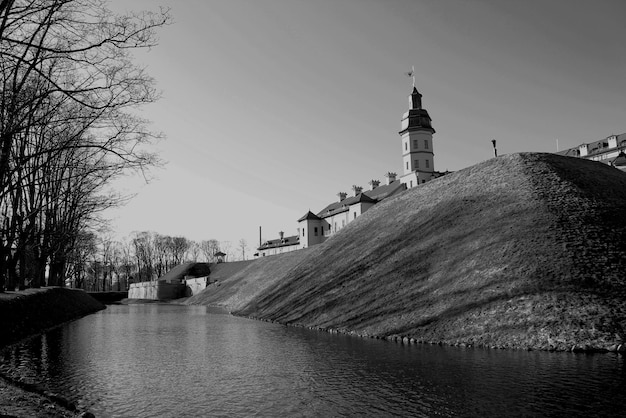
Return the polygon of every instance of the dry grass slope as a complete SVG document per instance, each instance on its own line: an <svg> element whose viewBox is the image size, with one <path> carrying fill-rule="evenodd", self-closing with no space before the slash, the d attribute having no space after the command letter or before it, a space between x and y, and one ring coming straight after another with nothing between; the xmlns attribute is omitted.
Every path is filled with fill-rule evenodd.
<svg viewBox="0 0 626 418"><path fill-rule="evenodd" d="M183 304L220 306L230 311L242 309L252 300L258 296L271 285L286 276L291 268L296 265L307 256L310 250L305 250L264 258L253 261L243 261L217 264L211 265L210 279L212 282L206 290L185 300Z"/></svg>
<svg viewBox="0 0 626 418"><path fill-rule="evenodd" d="M254 292L228 298L233 308L243 315L321 329L331 329L371 336L405 336L421 341L518 348L561 349L582 348L613 349L623 341L626 324L626 174L602 164L550 154L523 153L492 159L408 191L373 208L324 244L299 254L251 263L238 282L256 283ZM266 271L261 263L277 265Z"/></svg>

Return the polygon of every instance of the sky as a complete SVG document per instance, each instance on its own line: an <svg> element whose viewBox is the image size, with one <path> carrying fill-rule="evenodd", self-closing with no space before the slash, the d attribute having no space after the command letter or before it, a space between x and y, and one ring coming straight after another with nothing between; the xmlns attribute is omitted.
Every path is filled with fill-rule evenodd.
<svg viewBox="0 0 626 418"><path fill-rule="evenodd" d="M625 1L533 0L312 0L112 0L109 7L117 12L170 8L174 23L159 30L159 46L135 54L135 60L153 76L163 98L141 110L140 115L152 121L149 127L167 137L154 148L167 163L146 185L141 178L125 178L118 188L136 196L124 207L106 212L116 236L125 237L136 231L149 231L196 240L216 239L235 247L245 238L251 250L259 244L259 226L264 240L277 238L280 230L287 235L297 235L297 220L309 210L316 212L337 199L337 192L350 192L353 184L367 188L370 179L384 180L385 172L401 172L400 120L407 107L413 81L404 74L415 67L416 84L436 132L433 138L436 171L456 171L493 157L492 139L496 139L499 155L517 152L553 152L562 149L626 132L626 45L623 24L626 8Z"/></svg>

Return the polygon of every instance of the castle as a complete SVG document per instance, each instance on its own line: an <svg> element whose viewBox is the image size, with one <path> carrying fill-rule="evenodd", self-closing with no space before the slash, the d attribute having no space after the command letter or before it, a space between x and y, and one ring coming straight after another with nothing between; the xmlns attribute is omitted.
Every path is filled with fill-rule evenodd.
<svg viewBox="0 0 626 418"><path fill-rule="evenodd" d="M612 135L600 140L589 143L584 143L576 147L570 148L562 151L558 151L557 154L561 155L589 159L607 164L626 172L626 133L618 135Z"/></svg>
<svg viewBox="0 0 626 418"><path fill-rule="evenodd" d="M259 257L273 255L309 247L323 242L380 201L448 173L435 171L434 162L433 139L434 130L427 110L422 107L422 96L414 86L409 98L409 109L403 115L399 134L401 138L403 175L399 177L393 172L387 172L385 184L381 185L379 180L370 180L368 190L364 191L362 187L352 186L351 196L344 192L338 193L338 200L329 204L316 214L309 211L298 220L298 235L286 236L281 232L279 238L260 243L255 256Z"/></svg>

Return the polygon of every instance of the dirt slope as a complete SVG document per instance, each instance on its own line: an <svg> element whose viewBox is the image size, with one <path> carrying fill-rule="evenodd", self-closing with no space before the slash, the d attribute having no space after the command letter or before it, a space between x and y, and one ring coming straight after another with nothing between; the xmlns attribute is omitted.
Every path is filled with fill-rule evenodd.
<svg viewBox="0 0 626 418"><path fill-rule="evenodd" d="M374 207L325 243L293 258L275 259L281 265L270 272L256 262L240 273L249 284L256 282L255 291L228 297L239 314L305 326L373 336L404 336L424 341L522 348L562 349L583 348L615 349L623 341L626 324L626 174L602 164L550 154L525 153L505 156L487 161L407 191Z"/></svg>

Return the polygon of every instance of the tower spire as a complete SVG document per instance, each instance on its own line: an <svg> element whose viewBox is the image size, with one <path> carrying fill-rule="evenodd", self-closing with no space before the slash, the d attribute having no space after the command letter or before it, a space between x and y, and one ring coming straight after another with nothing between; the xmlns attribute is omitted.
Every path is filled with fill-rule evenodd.
<svg viewBox="0 0 626 418"><path fill-rule="evenodd" d="M410 188L426 182L435 177L433 144L432 137L435 131L432 127L431 120L427 110L422 107L422 96L418 91L414 85L411 93L409 96L409 109L404 114L402 118L400 135L402 139L402 149L403 167L404 173L400 179L403 184ZM409 73L406 73L415 79L413 71Z"/></svg>

